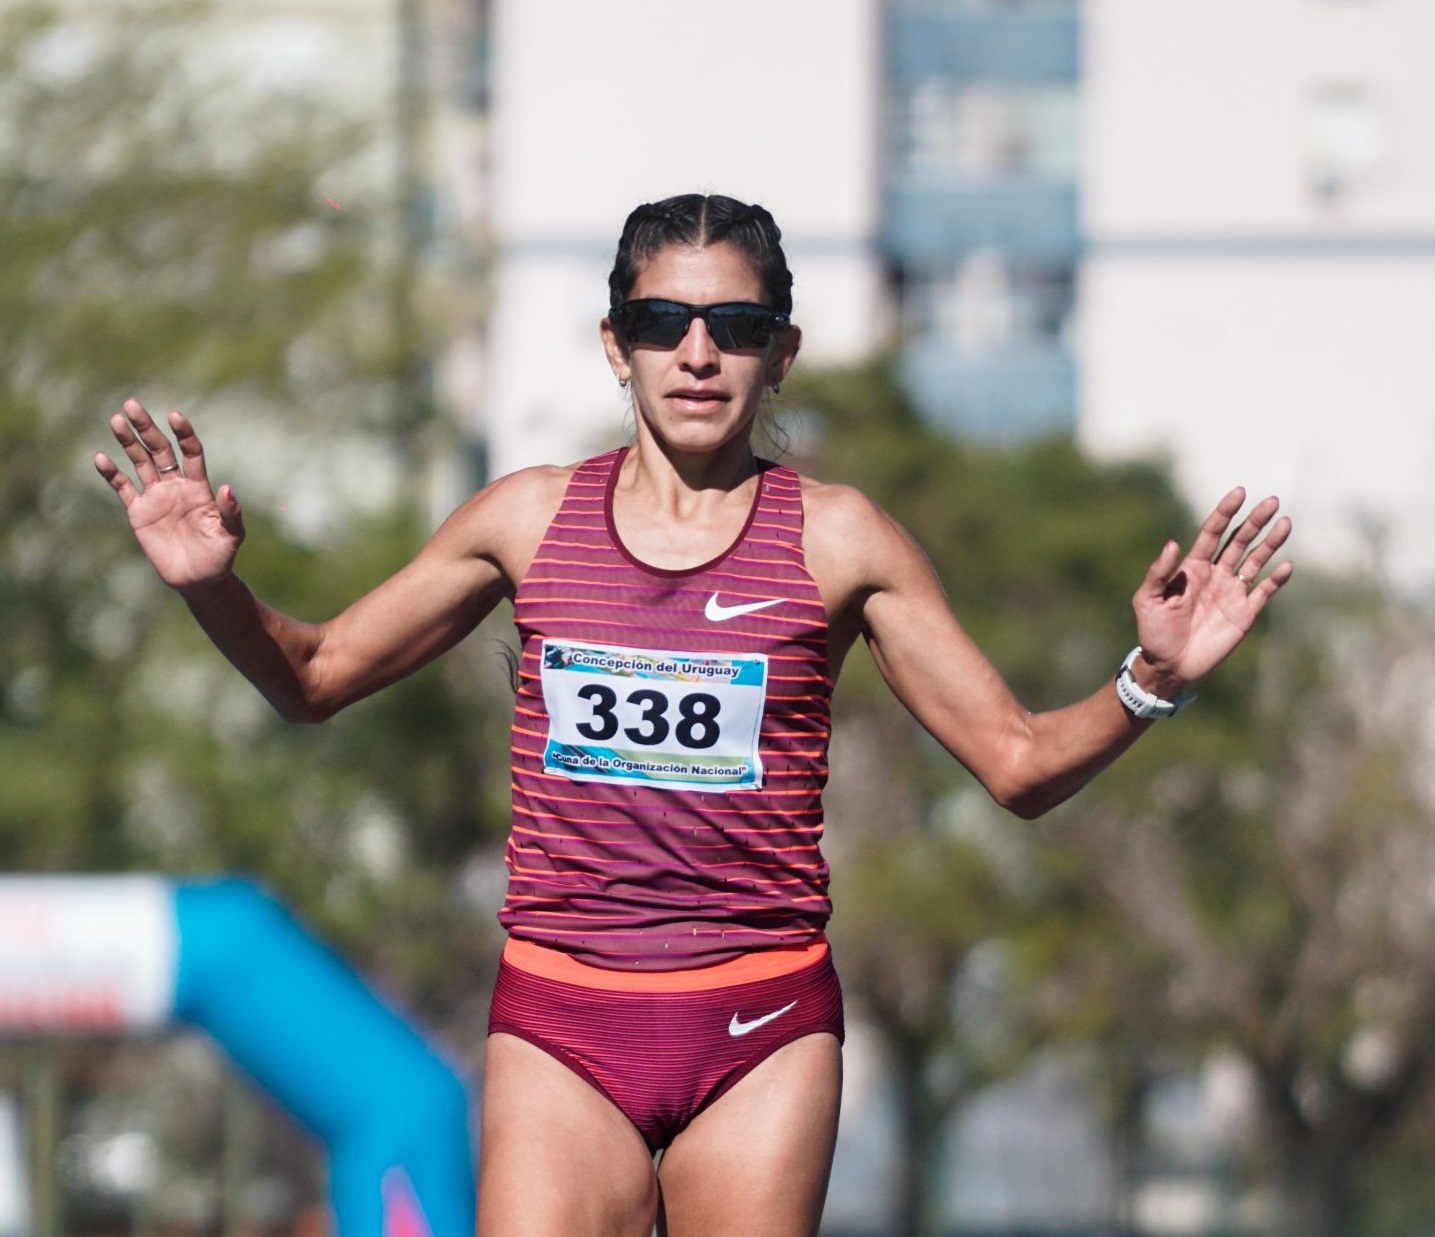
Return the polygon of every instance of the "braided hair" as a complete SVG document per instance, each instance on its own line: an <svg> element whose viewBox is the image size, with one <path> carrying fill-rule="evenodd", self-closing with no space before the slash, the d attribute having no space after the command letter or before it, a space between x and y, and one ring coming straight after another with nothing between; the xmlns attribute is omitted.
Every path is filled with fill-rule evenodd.
<svg viewBox="0 0 1435 1237"><path fill-rule="evenodd" d="M625 221L613 269L609 276L610 308L615 309L628 299L644 264L672 244L700 247L726 243L741 251L759 275L768 307L786 314L792 312L792 279L781 244L781 232L770 212L758 205L750 205L723 195L685 194L638 206Z"/></svg>

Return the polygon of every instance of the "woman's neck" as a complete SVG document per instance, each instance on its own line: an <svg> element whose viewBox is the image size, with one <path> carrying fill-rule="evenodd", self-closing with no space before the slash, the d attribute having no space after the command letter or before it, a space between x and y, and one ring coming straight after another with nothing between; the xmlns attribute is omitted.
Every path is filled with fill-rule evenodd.
<svg viewBox="0 0 1435 1237"><path fill-rule="evenodd" d="M649 501L679 517L696 509L721 504L740 490L749 491L748 483L760 470L748 439L744 435L711 452L684 452L658 439L640 427L635 443L624 463L619 485L627 491L642 490Z"/></svg>

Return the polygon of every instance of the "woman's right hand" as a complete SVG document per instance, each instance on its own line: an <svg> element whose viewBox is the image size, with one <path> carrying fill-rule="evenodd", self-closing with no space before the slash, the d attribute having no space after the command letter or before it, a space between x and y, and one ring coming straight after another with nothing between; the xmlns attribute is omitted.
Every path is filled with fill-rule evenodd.
<svg viewBox="0 0 1435 1237"><path fill-rule="evenodd" d="M114 436L135 470L134 481L104 453L96 453L93 464L124 504L135 537L165 584L181 592L204 588L228 577L245 534L239 504L229 484L213 491L207 475L202 445L187 417L174 409L167 416L175 440L173 444L138 400L131 399L109 420Z"/></svg>

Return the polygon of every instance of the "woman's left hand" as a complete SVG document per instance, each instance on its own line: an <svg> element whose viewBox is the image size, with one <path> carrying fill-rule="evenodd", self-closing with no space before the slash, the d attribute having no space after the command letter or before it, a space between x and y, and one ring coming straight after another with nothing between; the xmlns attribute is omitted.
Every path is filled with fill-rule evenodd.
<svg viewBox="0 0 1435 1237"><path fill-rule="evenodd" d="M1189 552L1182 558L1179 543L1169 541L1132 598L1145 665L1144 687L1169 700L1211 672L1240 643L1267 602L1291 578L1295 565L1284 561L1266 574L1270 561L1291 534L1291 521L1283 516L1275 520L1279 499L1270 496L1255 506L1227 540L1225 535L1245 502L1245 489L1238 487L1229 492L1206 519Z"/></svg>

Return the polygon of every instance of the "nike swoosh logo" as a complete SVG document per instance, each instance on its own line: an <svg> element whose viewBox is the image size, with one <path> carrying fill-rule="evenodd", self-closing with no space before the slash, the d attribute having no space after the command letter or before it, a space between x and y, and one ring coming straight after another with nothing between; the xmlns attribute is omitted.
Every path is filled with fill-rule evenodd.
<svg viewBox="0 0 1435 1237"><path fill-rule="evenodd" d="M797 1004L795 1000L787 1005L773 1012L747 1022L742 1022L738 1014L734 1013L728 1028L729 1035L735 1037L743 1036L771 1022L793 1008Z"/></svg>
<svg viewBox="0 0 1435 1237"><path fill-rule="evenodd" d="M704 612L706 618L711 622L720 623L744 615L756 612L781 603L785 599L774 599L730 606L721 606L718 593L714 593L707 601Z"/></svg>

